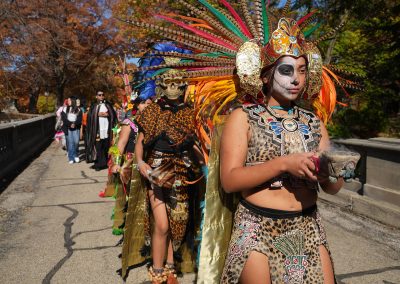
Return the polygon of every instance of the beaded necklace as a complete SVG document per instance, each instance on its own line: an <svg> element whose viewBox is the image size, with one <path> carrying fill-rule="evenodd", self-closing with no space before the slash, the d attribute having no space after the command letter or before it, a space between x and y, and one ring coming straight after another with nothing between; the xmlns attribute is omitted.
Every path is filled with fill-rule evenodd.
<svg viewBox="0 0 400 284"><path fill-rule="evenodd" d="M285 107L277 105L278 106L268 106L272 109L282 110L287 111L287 112L289 115L293 115L294 111L294 107L290 106L292 107Z"/></svg>

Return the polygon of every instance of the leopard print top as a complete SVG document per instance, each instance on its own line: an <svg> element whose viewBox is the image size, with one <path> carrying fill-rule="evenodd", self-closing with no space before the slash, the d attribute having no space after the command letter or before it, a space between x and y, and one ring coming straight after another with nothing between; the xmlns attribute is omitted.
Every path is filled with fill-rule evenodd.
<svg viewBox="0 0 400 284"><path fill-rule="evenodd" d="M177 147L186 141L190 136L194 135L195 128L194 123L194 113L192 109L184 105L175 111L174 110L162 107L158 103L154 103L146 107L142 114L135 120L144 134L144 145L150 144L162 136L166 136L170 142Z"/></svg>
<svg viewBox="0 0 400 284"><path fill-rule="evenodd" d="M270 107L260 104L254 105L243 105L243 110L248 116L248 122L250 126L251 136L248 146L248 151L246 161L247 165L255 164L276 158L277 157L296 153L317 151L320 143L321 137L320 119L313 113L297 106L294 107L293 115L280 116L273 111ZM291 179L293 184L297 182L298 178L286 175L287 178Z"/></svg>

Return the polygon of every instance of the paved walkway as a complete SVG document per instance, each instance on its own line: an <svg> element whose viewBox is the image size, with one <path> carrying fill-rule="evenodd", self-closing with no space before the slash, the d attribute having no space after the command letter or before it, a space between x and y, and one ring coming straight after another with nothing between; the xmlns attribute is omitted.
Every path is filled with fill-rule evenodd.
<svg viewBox="0 0 400 284"><path fill-rule="evenodd" d="M113 206L113 200L99 198L97 194L104 186L106 179L106 170L98 172L91 170L85 162L69 165L65 154L58 145L53 144L24 171L0 196L0 283L123 283L115 271L120 268L120 261L118 257L122 248L114 246L120 238L111 234L111 222L110 217ZM400 283L400 232L362 218L348 214L343 210L320 203L321 212L324 218L331 249L333 253L337 276L340 283ZM146 283L147 276L145 269L137 269L130 272L127 283ZM194 283L194 274L182 278L180 283Z"/></svg>

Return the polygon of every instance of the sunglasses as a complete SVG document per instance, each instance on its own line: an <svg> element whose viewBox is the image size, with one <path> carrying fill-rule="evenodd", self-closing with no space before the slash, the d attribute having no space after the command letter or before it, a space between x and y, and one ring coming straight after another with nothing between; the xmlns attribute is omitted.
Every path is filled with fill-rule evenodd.
<svg viewBox="0 0 400 284"><path fill-rule="evenodd" d="M104 96L104 94L102 93L98 93L97 96Z"/></svg>

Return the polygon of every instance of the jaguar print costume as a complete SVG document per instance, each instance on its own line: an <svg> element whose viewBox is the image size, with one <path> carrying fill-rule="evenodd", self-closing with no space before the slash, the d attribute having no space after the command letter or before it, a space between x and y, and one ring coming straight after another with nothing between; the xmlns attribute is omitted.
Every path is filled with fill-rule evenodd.
<svg viewBox="0 0 400 284"><path fill-rule="evenodd" d="M235 214L235 222L229 248L229 252L226 260L224 270L221 279L221 283L239 283L239 278L248 256L251 251L257 251L267 256L269 261L271 281L273 283L288 283L292 284L309 283L323 283L323 279L321 263L319 252L319 246L324 245L329 251L324 229L320 221L320 216L315 207L311 208L305 212L300 211L293 214L290 218L284 217L280 217L279 214L272 214L268 217L254 212L254 205L249 204L242 200Z"/></svg>
<svg viewBox="0 0 400 284"><path fill-rule="evenodd" d="M171 162L175 176L172 188L162 188L152 189L155 191L159 190L163 192L162 196L167 196L163 201L165 202L170 226L172 243L174 252L178 251L185 236L187 223L189 216L189 199L188 190L189 184L187 184L188 178L191 174L189 172L191 171L190 167L194 166L186 154L186 159L181 159L186 153L182 153L182 156L176 158L174 154L171 154L153 151L147 161L150 166L154 169L161 167ZM150 216L147 214L145 222L145 245L150 247L151 241L151 233ZM150 213L150 208L147 208L147 213ZM151 188L150 183L146 187ZM148 201L147 206L150 205Z"/></svg>
<svg viewBox="0 0 400 284"><path fill-rule="evenodd" d="M143 145L146 152L144 160L151 167L153 171L160 171L159 176L171 176L168 180L169 186L158 184L157 186L154 180L150 182L146 181L146 185L148 190L152 189L156 195L162 196L162 201L166 203L167 215L169 220L170 232L175 257L178 261L180 257L179 250L186 234L186 229L189 217L189 199L188 190L190 182L199 178L199 169L193 156L194 132L195 131L193 110L183 103L173 103L165 100L149 105L137 119L140 130L144 135ZM142 255L149 254L151 242L150 207L147 201L144 231L145 235L145 245L142 249Z"/></svg>
<svg viewBox="0 0 400 284"><path fill-rule="evenodd" d="M246 162L248 166L276 158L276 157L295 153L317 151L321 137L320 128L320 119L311 112L296 106L295 105L292 116L280 116L273 111L270 107L260 104L258 105L248 105L243 106L243 110L248 114L248 122L250 126L251 138L248 145L248 150ZM298 178L284 173L282 176L274 178L273 180L269 181L270 187L280 187L286 184L292 188L301 187L318 188L316 183L312 183L307 180Z"/></svg>
<svg viewBox="0 0 400 284"><path fill-rule="evenodd" d="M164 103L153 103L146 108L141 116L137 120L141 127L141 130L145 133L144 142L143 140L144 145L149 145L162 136L167 137L174 146L180 145L186 141L188 137L194 134L194 114L193 110L183 104L177 107Z"/></svg>
<svg viewBox="0 0 400 284"><path fill-rule="evenodd" d="M242 199L235 214L233 231L225 264L220 283L239 283L240 275L249 255L253 251L260 252L268 257L270 269L271 283L279 283L297 284L306 283L323 283L323 276L318 246L323 245L329 251L325 235L316 206L297 212L285 211L258 207ZM267 161L279 156L295 153L317 151L321 139L320 120L312 113L295 105L293 115L279 116L270 107L261 105L243 105L243 111L247 113L251 136L248 146L246 165L249 166ZM299 187L317 190L317 184L290 175L286 173L260 186L273 188L285 186L293 188Z"/></svg>
<svg viewBox="0 0 400 284"><path fill-rule="evenodd" d="M307 152L317 150L321 138L320 127L320 119L310 112L296 106L294 106L293 115L278 116L270 107L259 104L260 105L251 105L243 106L243 110L248 114L248 123L250 124L251 136L251 140L248 146L247 162L249 163L270 160L276 157L294 153Z"/></svg>

